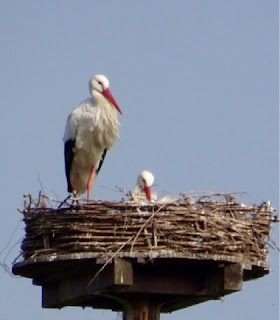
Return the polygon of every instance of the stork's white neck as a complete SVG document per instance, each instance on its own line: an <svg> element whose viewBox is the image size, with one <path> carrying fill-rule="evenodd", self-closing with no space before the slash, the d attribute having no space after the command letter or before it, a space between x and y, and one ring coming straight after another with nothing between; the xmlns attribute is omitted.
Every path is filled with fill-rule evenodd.
<svg viewBox="0 0 280 320"><path fill-rule="evenodd" d="M92 90L91 93L93 104L95 106L102 107L104 105L109 104L109 101L101 94L103 93L101 93L96 90Z"/></svg>
<svg viewBox="0 0 280 320"><path fill-rule="evenodd" d="M106 147L111 148L115 142L115 141L119 139L119 133L118 126L119 128L119 123L116 111L112 105L103 95L96 91L94 91L93 96L93 104L96 109L96 119L99 119L96 122L96 130L97 136L100 140L100 143L106 145Z"/></svg>

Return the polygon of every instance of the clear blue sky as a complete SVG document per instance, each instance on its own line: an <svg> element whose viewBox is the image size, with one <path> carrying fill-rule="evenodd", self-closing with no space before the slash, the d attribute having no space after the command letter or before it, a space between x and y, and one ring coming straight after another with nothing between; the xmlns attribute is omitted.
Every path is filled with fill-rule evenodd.
<svg viewBox="0 0 280 320"><path fill-rule="evenodd" d="M150 169L155 175L156 191L175 194L184 191L247 191L244 202L258 204L268 198L279 211L278 168L279 157L278 64L278 1L249 0L161 1L75 1L71 0L51 1L25 1L1 0L0 5L1 62L0 77L1 189L1 217L0 250L5 246L22 217L17 211L23 204L22 194L30 192L37 195L40 188L38 173L47 195L63 199L66 195L62 138L67 115L82 100L88 97L88 81L95 73L103 73L110 79L112 91L124 114L121 118L121 141L108 154L94 191L97 199L119 199L121 195L112 191L116 185L130 189L134 186L138 173L143 169ZM248 320L278 319L279 279L278 253L273 250L270 255L271 273L264 278L244 284L243 291L226 297L223 301L209 302L161 317L167 320L189 319ZM41 309L41 290L26 279L11 277L0 268L0 320L18 319L31 320L117 319L115 313L88 309L68 308L61 310ZM18 243L9 254L8 250L22 238L24 226L21 222L10 244L0 256L0 261L10 264L20 251ZM277 242L279 226L274 227L273 237Z"/></svg>

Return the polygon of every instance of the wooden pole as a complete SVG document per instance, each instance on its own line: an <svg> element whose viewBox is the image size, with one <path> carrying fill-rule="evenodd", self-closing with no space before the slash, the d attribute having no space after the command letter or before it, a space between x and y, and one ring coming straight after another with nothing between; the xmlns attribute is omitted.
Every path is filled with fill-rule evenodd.
<svg viewBox="0 0 280 320"><path fill-rule="evenodd" d="M145 298L140 298L132 301L129 308L126 308L126 309L123 315L123 320L160 320L160 305L156 302L152 301L151 299Z"/></svg>

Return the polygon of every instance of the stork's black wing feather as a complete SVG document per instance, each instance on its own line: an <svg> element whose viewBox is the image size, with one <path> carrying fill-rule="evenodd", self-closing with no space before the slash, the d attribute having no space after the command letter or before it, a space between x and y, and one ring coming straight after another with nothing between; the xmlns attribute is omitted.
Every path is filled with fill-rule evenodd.
<svg viewBox="0 0 280 320"><path fill-rule="evenodd" d="M73 189L70 180L70 172L74 156L73 147L74 149L75 144L75 140L69 140L65 142L64 147L65 168L65 170L67 181L67 188L68 192L73 192Z"/></svg>
<svg viewBox="0 0 280 320"><path fill-rule="evenodd" d="M104 149L101 159L100 159L98 167L96 171L96 176L98 174L103 164L105 157L106 157L107 149Z"/></svg>

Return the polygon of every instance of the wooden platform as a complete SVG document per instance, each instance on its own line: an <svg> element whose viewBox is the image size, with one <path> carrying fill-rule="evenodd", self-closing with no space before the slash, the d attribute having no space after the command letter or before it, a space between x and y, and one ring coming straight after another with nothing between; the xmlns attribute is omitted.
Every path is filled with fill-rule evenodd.
<svg viewBox="0 0 280 320"><path fill-rule="evenodd" d="M64 256L62 260L58 258L44 261L43 257L37 262L28 261L15 264L13 268L13 273L24 277L33 278L33 284L43 286L43 308L61 308L67 306L77 306L110 309L117 311L123 311L127 301L132 301L140 297L156 301L161 307L161 312L169 312L208 300L217 299L227 294L241 290L243 281L263 276L269 272L261 267L255 267L251 270L244 270L239 263L226 263L203 260L173 259L159 259L142 263L137 262L137 259L128 259L114 258L96 277L104 262L97 259L85 257L82 254L78 257L74 255Z"/></svg>
<svg viewBox="0 0 280 320"><path fill-rule="evenodd" d="M254 206L245 206L235 202L229 203L226 197L224 202L216 201L181 202L164 205L137 205L129 203L97 203L80 207L69 207L57 209L49 208L29 208L23 211L26 228L26 236L22 244L24 260L13 265L13 274L33 279L33 283L42 287L42 303L44 308L60 308L68 306L74 306L98 308L124 312L124 320L152 320L159 319L160 312L170 312L209 300L219 299L225 295L241 290L243 281L254 279L266 275L269 271L267 260L268 249L266 243L270 230L270 225L274 220L272 207L266 205Z"/></svg>

